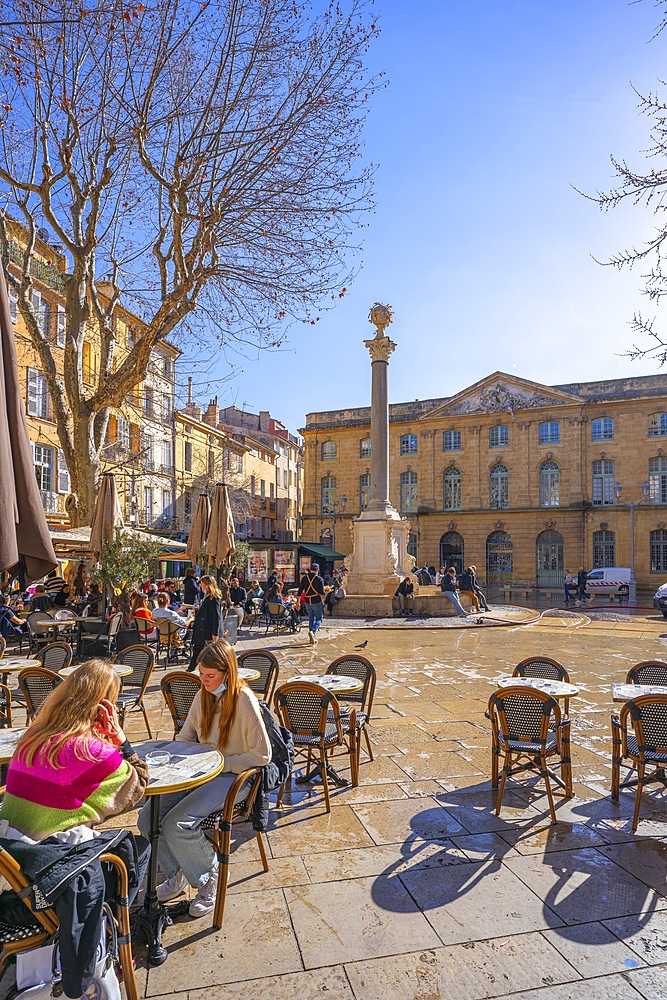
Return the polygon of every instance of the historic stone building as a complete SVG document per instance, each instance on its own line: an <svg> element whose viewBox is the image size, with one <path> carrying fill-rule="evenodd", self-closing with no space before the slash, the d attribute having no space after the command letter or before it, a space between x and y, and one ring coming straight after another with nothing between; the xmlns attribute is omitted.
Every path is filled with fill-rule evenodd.
<svg viewBox="0 0 667 1000"><path fill-rule="evenodd" d="M524 579L545 588L560 586L564 568L576 574L579 567L630 566L633 518L636 574L639 585L650 586L667 580L667 375L549 386L497 372L451 397L396 404L390 407L390 491L392 503L411 523L410 549L419 565L474 565L488 585ZM308 414L303 432L305 443L303 541L328 542L335 532L335 547L345 553L350 551L349 523L367 503L370 483L370 407Z"/></svg>

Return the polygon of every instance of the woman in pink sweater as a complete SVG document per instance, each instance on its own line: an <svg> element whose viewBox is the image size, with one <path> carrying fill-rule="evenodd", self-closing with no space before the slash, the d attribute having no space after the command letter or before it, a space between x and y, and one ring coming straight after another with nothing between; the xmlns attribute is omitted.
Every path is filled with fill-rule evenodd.
<svg viewBox="0 0 667 1000"><path fill-rule="evenodd" d="M261 715L258 700L239 677L237 660L233 649L225 640L216 640L204 648L197 661L202 686L195 699L178 739L203 744L220 750L224 756L224 771L216 778L190 791L177 792L160 797L160 837L158 845L158 862L167 879L157 889L159 901L165 902L175 898L189 885L199 890L189 909L191 917L199 917L213 911L217 889L218 867L212 847L202 831L201 824L208 815L222 808L227 793L237 774L251 767L263 766L271 760L271 747ZM144 806L138 817L139 830L146 835L149 829L149 806Z"/></svg>

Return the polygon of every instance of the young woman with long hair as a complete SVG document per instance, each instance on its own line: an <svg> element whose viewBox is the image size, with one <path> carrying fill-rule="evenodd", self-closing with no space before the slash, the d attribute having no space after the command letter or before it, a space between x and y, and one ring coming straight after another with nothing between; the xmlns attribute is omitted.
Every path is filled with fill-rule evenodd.
<svg viewBox="0 0 667 1000"><path fill-rule="evenodd" d="M201 917L214 909L218 878L217 861L211 846L201 829L202 822L211 813L222 808L228 791L237 774L249 768L268 764L271 758L271 747L263 722L257 698L239 677L237 660L233 648L223 639L208 644L199 655L198 665L202 686L195 698L178 740L203 744L220 750L224 756L224 771L217 777L193 790L160 796L160 838L158 844L158 862L167 880L158 887L158 898L163 902L175 898L189 885L199 890L189 909L191 917ZM145 805L139 814L138 827L145 836L149 828L149 805Z"/></svg>
<svg viewBox="0 0 667 1000"><path fill-rule="evenodd" d="M132 808L143 796L148 780L148 767L134 752L120 725L115 706L120 684L119 678L108 661L93 659L78 668L51 692L36 718L20 739L7 773L6 791L0 812L0 817L21 833L37 841L71 828L96 824Z"/></svg>
<svg viewBox="0 0 667 1000"><path fill-rule="evenodd" d="M192 655L188 667L188 671L195 671L199 655L207 643L223 637L224 629L221 599L222 595L215 578L209 575L203 575L200 580L200 585L202 597L200 604L196 611L192 624Z"/></svg>
<svg viewBox="0 0 667 1000"><path fill-rule="evenodd" d="M148 599L146 595L135 592L132 599L131 610L131 618L134 620L140 618L154 624L152 612L148 605ZM151 638L157 635L157 630L155 628L150 631L146 632L146 636Z"/></svg>

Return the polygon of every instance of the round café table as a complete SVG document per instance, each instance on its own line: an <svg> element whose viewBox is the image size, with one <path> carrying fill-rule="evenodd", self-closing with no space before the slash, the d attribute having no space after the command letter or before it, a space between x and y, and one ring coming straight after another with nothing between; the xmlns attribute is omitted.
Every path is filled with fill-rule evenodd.
<svg viewBox="0 0 667 1000"><path fill-rule="evenodd" d="M261 674L259 670L252 668L238 667L238 675L242 680L249 681L256 680L260 678Z"/></svg>
<svg viewBox="0 0 667 1000"><path fill-rule="evenodd" d="M17 728L0 729L0 766L9 763L14 755L18 741L25 732L27 727Z"/></svg>
<svg viewBox="0 0 667 1000"><path fill-rule="evenodd" d="M8 674L13 673L18 673L24 669L37 666L41 666L40 660L26 657L18 657L9 655L0 659L0 682L6 686L8 681Z"/></svg>
<svg viewBox="0 0 667 1000"><path fill-rule="evenodd" d="M168 954L162 943L162 930L173 923L165 907L157 898L157 852L159 836L159 798L162 794L193 789L218 776L224 768L224 758L221 752L199 744L169 741L149 741L134 746L135 751L144 761L148 753L159 750L169 752L170 763L156 766L149 763L149 782L144 794L150 801L150 834L151 853L145 900L138 917L139 925L147 941L149 962L159 966L166 961Z"/></svg>
<svg viewBox="0 0 667 1000"><path fill-rule="evenodd" d="M132 673L134 668L130 665L115 663L112 662L111 665L115 673L120 677L128 676ZM64 677L69 676L79 669L81 666L85 665L85 661L82 663L73 665L63 668L58 672L60 676Z"/></svg>
<svg viewBox="0 0 667 1000"><path fill-rule="evenodd" d="M615 702L626 702L643 695L667 695L667 687L658 685L647 685L616 683L612 683L612 700ZM2 665L2 661L0 661L0 666Z"/></svg>
<svg viewBox="0 0 667 1000"><path fill-rule="evenodd" d="M289 679L284 683L296 682L294 681L314 683L324 688L330 693L336 696L348 694L356 692L362 689L364 685L363 681L353 677L345 675L329 674L322 674L318 675L298 675Z"/></svg>
<svg viewBox="0 0 667 1000"><path fill-rule="evenodd" d="M575 696L579 693L579 689L575 686L569 683L548 679L532 677L507 676L503 676L491 682L501 689L516 686L520 686L532 688L548 694L556 699L564 699Z"/></svg>

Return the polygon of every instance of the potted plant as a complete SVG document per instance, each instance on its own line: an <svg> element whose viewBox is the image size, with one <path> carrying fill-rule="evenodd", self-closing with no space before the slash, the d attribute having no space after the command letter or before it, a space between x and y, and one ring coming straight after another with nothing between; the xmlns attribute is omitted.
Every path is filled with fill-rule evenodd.
<svg viewBox="0 0 667 1000"><path fill-rule="evenodd" d="M117 638L120 646L126 641L138 635L131 617L131 596L137 580L148 572L152 572L160 551L160 546L155 540L139 538L128 531L117 530L114 539L104 543L99 556L99 577L106 586L114 610L122 614L121 632ZM128 634L122 636L124 629Z"/></svg>

